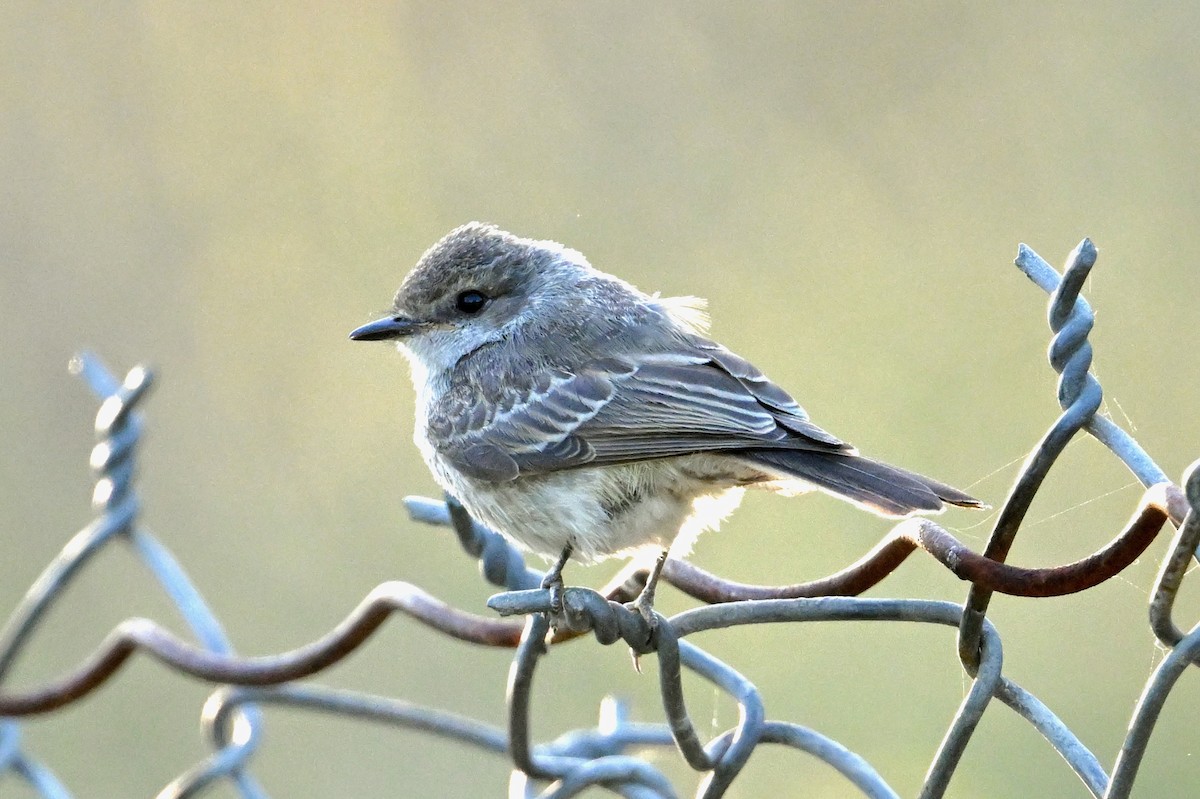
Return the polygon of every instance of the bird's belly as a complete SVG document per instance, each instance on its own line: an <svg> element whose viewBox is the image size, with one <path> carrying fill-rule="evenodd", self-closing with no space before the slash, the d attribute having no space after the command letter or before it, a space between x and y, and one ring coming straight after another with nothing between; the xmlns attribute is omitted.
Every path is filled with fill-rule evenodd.
<svg viewBox="0 0 1200 799"><path fill-rule="evenodd" d="M459 499L473 516L525 549L548 558L557 557L569 542L574 548L573 559L587 564L616 556L629 556L666 549L679 537L688 550L701 529L712 527L740 501L741 490L698 479L681 468L672 460L575 469L539 475L528 475L506 483L490 483L465 476L433 457L430 464L443 487Z"/></svg>

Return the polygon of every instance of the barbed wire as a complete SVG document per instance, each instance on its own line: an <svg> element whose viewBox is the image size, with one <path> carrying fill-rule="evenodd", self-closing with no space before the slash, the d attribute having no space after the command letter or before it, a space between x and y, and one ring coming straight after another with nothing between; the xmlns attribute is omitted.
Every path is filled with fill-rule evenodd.
<svg viewBox="0 0 1200 799"><path fill-rule="evenodd" d="M537 573L503 537L475 522L454 499L405 498L412 519L452 529L487 581L506 590L487 601L501 619L455 609L414 585L397 581L380 584L328 634L291 652L247 659L235 654L217 619L169 551L142 525L132 476L142 425L139 409L154 381L148 369L135 367L118 383L94 355L82 355L71 364L100 400L91 465L97 480L92 502L98 517L70 540L29 589L0 634L0 687L53 604L96 553L120 539L147 566L188 625L194 640L186 641L149 619L129 619L116 626L95 651L68 673L28 689L0 689L0 775L13 775L42 797L69 797L67 787L22 747L20 717L46 712L80 700L118 673L129 656L143 651L169 668L219 685L202 708L202 724L214 752L160 790L159 798L196 796L225 780L243 797L268 796L250 773L251 760L263 743L263 707L282 705L413 729L510 759L509 797L561 799L595 786L632 799L677 797L663 771L636 753L649 747L671 747L702 777L695 795L709 799L724 795L756 748L767 743L801 750L831 766L867 798L899 796L868 761L817 730L768 717L760 690L731 666L684 639L695 633L750 624L883 621L957 627L959 661L972 682L933 757L918 797L942 797L980 720L995 698L1030 723L1059 754L1094 798L1128 797L1158 717L1181 673L1200 660L1200 625L1185 633L1172 618L1174 601L1200 544L1200 460L1190 468L1181 490L1127 432L1097 412L1103 399L1100 384L1091 373L1093 311L1079 294L1097 254L1086 238L1071 254L1062 275L1022 244L1015 264L1049 296L1050 364L1060 375L1057 398L1064 411L1030 454L1001 508L982 555L927 518L903 521L859 561L826 578L783 587L734 583L681 561L669 560L662 579L707 604L649 624L626 605L646 583L646 570L628 566L600 591L574 587L563 590L559 612ZM1147 549L1168 520L1177 528L1150 597L1150 629L1169 652L1148 678L1110 775L1080 739L1039 699L1003 674L1002 640L986 613L993 593L1042 598L1087 590L1121 572ZM353 652L397 612L461 641L516 650L509 672L507 730L404 700L293 682L320 672ZM1025 568L1004 563L1033 498L1066 444L1081 430L1090 433L1129 468L1146 489L1129 522L1107 546L1074 563L1048 568ZM624 703L604 699L596 725L540 743L531 739L530 704L539 660L549 647L590 633L602 646L622 642L637 655L655 654L665 723L633 722ZM882 581L916 551L925 552L970 586L964 604L916 599L868 599L855 596ZM738 724L704 743L689 716L682 677L687 669L729 696L738 705Z"/></svg>

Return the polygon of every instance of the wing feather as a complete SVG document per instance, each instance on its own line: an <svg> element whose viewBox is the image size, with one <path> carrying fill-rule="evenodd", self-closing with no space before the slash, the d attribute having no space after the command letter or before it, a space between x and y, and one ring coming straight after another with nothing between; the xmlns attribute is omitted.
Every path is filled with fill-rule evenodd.
<svg viewBox="0 0 1200 799"><path fill-rule="evenodd" d="M849 453L854 449L810 422L804 410L786 393L745 360L713 342L694 335L685 349L625 358L601 358L571 373L561 370L544 370L505 381L494 378L476 382L469 405L443 410L454 419L438 428L437 445L441 453L465 473L493 481L508 481L524 474L544 473L591 464L618 463L702 452L761 447Z"/></svg>

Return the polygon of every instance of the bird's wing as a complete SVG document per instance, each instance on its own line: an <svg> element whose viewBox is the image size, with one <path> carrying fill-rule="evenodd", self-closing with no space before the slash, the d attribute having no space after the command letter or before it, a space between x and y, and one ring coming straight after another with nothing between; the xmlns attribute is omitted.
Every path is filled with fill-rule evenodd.
<svg viewBox="0 0 1200 799"><path fill-rule="evenodd" d="M469 400L445 407L431 417L430 432L440 454L466 474L493 481L508 481L522 475L550 472L587 465L610 464L701 452L760 447L772 447L852 454L853 448L810 422L800 405L752 365L721 346L696 335L674 351L597 360L572 372L551 369L502 381L483 379L474 384Z"/></svg>

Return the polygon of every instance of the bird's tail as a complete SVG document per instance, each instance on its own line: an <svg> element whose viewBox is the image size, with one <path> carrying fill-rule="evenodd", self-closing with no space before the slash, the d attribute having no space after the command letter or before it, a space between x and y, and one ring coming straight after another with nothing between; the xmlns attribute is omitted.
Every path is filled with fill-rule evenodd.
<svg viewBox="0 0 1200 799"><path fill-rule="evenodd" d="M891 517L905 517L915 514L943 511L944 503L973 508L985 508L985 504L961 491L939 481L893 466L857 455L781 449L738 451L738 457L770 473L803 481L824 491L862 506L880 515Z"/></svg>

